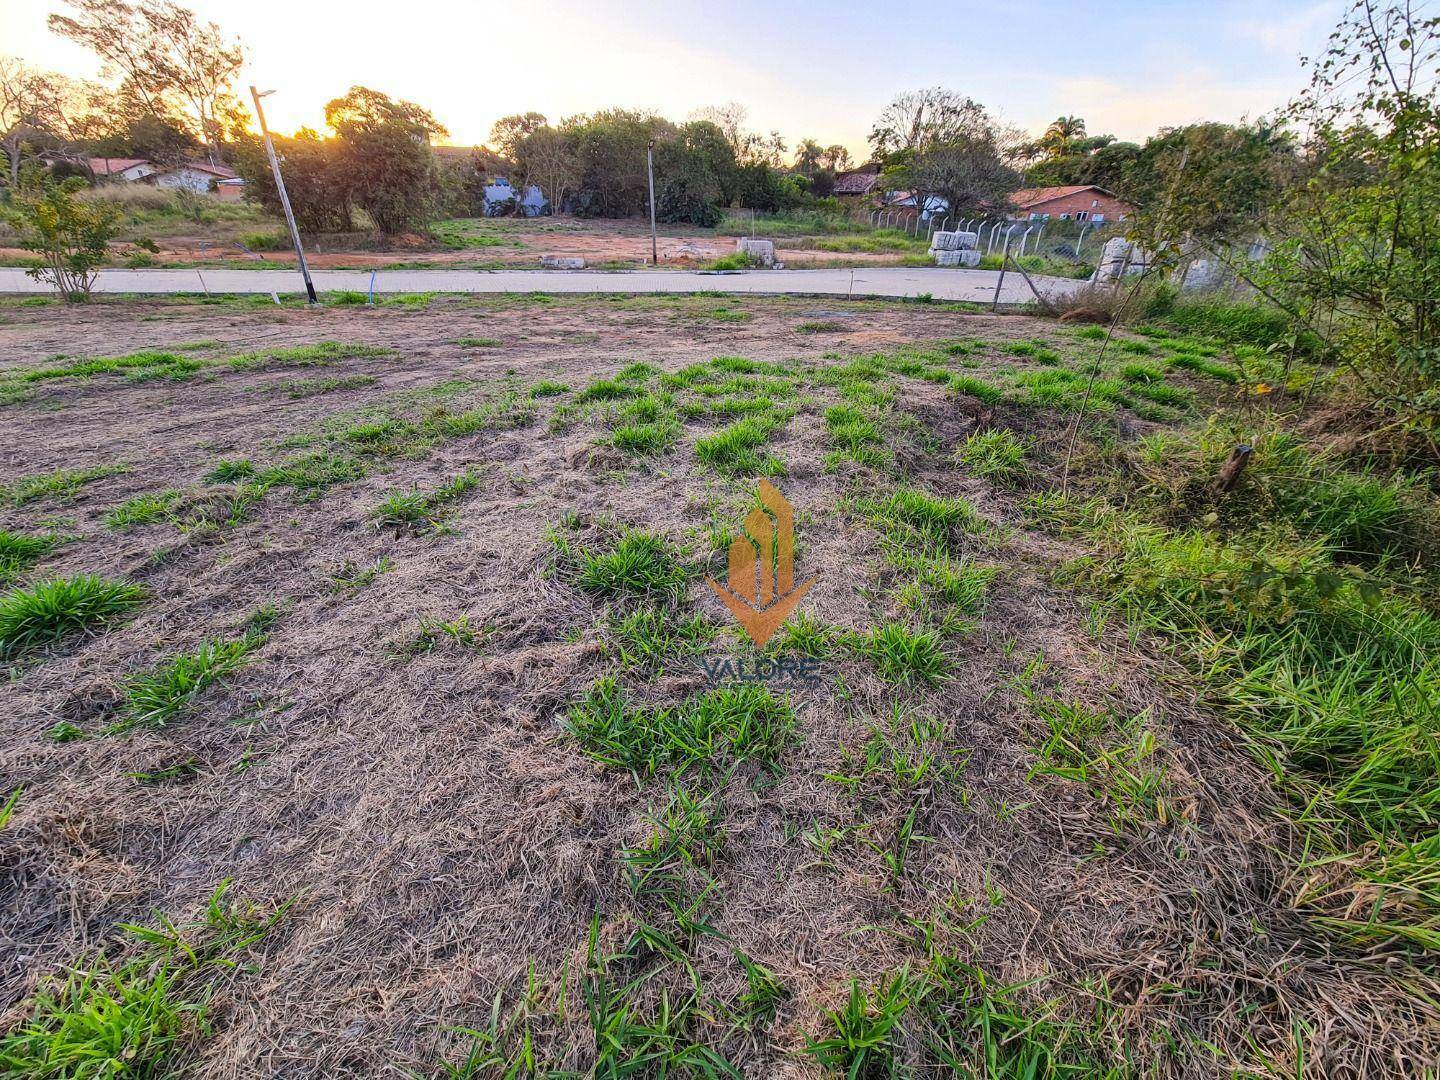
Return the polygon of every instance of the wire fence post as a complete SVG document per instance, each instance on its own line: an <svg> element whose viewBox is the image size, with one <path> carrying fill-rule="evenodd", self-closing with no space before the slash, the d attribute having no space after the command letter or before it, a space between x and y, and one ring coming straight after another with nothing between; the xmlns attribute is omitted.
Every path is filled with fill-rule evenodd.
<svg viewBox="0 0 1440 1080"><path fill-rule="evenodd" d="M1009 251L1010 237L1007 231L1002 254L1002 262L992 303L992 312L998 312L998 308L1005 278L1006 266L1009 259Z"/></svg>

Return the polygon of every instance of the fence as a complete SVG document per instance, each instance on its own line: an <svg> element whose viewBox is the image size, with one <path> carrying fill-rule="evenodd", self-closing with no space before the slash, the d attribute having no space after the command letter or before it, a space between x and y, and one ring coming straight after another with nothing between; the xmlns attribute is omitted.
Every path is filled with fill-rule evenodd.
<svg viewBox="0 0 1440 1080"><path fill-rule="evenodd" d="M939 210L922 214L912 207L891 207L857 211L857 219L865 220L875 229L895 229L918 238L927 238L937 231L965 231L978 233L981 255L999 254L1009 242L1012 253L1018 256L1031 255L1083 263L1097 259L1106 240L1124 231L1119 223L1048 219L1036 220L1016 220L1005 217L980 215L952 215Z"/></svg>

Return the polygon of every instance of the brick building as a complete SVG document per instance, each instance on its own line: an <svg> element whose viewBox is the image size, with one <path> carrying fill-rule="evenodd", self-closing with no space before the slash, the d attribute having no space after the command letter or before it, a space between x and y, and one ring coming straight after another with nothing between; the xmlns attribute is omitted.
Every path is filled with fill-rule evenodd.
<svg viewBox="0 0 1440 1080"><path fill-rule="evenodd" d="M1121 221L1138 209L1135 205L1096 185L1076 185L1019 190L1012 194L1010 198L1015 207L1014 217L1031 220L1059 219L1064 220L1092 221L1096 223Z"/></svg>

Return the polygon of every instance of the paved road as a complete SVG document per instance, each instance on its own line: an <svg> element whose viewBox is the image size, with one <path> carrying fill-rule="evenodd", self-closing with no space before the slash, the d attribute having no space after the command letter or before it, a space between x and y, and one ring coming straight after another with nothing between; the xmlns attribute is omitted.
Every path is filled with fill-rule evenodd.
<svg viewBox="0 0 1440 1080"><path fill-rule="evenodd" d="M625 293L715 291L739 294L780 294L900 298L926 294L937 300L993 301L998 275L996 271L941 268L879 268L718 272L683 271L396 270L373 273L375 293L459 292L466 293L532 292ZM96 292L142 294L192 293L298 293L304 289L300 277L294 270L164 269L106 269L98 272ZM319 270L312 275L318 292L369 290L373 279L370 271ZM52 290L15 268L0 268L0 293L44 293ZM1035 296L1020 274L1006 274L1000 299L1005 306L1031 302ZM1081 285L1081 281L1032 275L1033 283L1048 297L1061 298Z"/></svg>

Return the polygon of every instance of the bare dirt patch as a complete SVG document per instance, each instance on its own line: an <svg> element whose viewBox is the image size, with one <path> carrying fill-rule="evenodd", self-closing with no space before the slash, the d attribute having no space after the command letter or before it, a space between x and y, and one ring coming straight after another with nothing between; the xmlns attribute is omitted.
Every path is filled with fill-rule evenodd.
<svg viewBox="0 0 1440 1080"><path fill-rule="evenodd" d="M1025 982L989 1003L1021 1018L999 1046L1022 1049L1027 1016L1062 1064L1167 1075L1294 1075L1297 1030L1314 1076L1417 1075L1436 1050L1436 1019L1376 964L1317 940L1304 921L1284 853L1291 843L1264 772L1196 700L1180 671L1050 581L1065 549L1027 530L1019 496L958 467L952 453L972 432L1001 425L1032 436L1039 485L1063 451L1056 414L962 395L935 372L986 378L1041 369L1006 342L1075 343L1052 322L869 302L816 312L814 302L703 297L445 298L414 306L302 310L152 301L2 309L0 368L15 373L150 350L199 358L198 370L131 379L137 368L34 381L1 410L0 486L60 471L124 466L67 494L0 503L0 527L62 538L24 580L92 572L143 584L149 597L130 621L15 664L7 691L0 775L23 795L0 839L0 1007L10 1028L39 983L113 940L116 924L194 912L222 880L272 906L297 897L285 920L216 996L211 1032L186 1050L193 1076L394 1076L463 1059L500 1000L502 1061L529 1030L538 1059L559 1069L595 1069L601 991L650 1024L667 1002L693 1001L664 1046L706 1047L748 1076L822 1076L807 1040L828 1037L849 990L945 957L990 991ZM701 656L755 656L701 577L726 571L716 532L739 527L755 486L753 473L725 476L696 453L762 396L771 402L765 447L799 516L800 573L819 577L803 608L831 634L818 686L775 690L793 711L794 731L769 771L750 761L639 776L598 762L563 722L601 678L615 676L633 706L680 707L713 689L694 654L635 664L614 624L635 605L585 592L552 535L599 552L627 525L664 537L691 572L677 610L711 625ZM1157 798L1128 808L1081 778L1036 774L1045 702L1081 705L1146 729L1155 747L1135 768L1160 773ZM972 610L921 607L866 503L904 488L975 507L979 519L944 532L944 567L992 575ZM725 838L713 858L675 871L697 897L688 929L627 877L623 853L645 849L675 787L705 796ZM211 639L234 639L267 604L275 614L240 667L201 691L170 723L107 735L136 676ZM311 488L274 478L234 515L117 525L116 510L149 493L241 497L258 476L314 456L355 467ZM942 675L896 681L849 641L886 622L932 627ZM476 480L413 527L385 524L375 510L390 494L435 492L460 475ZM841 406L874 420L884 462L834 459ZM923 1015L950 1020L964 1054L983 1052L961 998L929 992ZM779 980L772 1017L754 1014L740 952ZM674 440L652 457L625 452L615 430L629 420ZM379 355L283 359L281 350L325 342L383 347ZM919 354L924 373L847 366L872 354ZM894 1044L897 1061L934 1068L918 1028ZM205 483L221 463L242 461L255 472ZM617 411L652 398L659 419ZM1145 423L1122 413L1119 437Z"/></svg>

